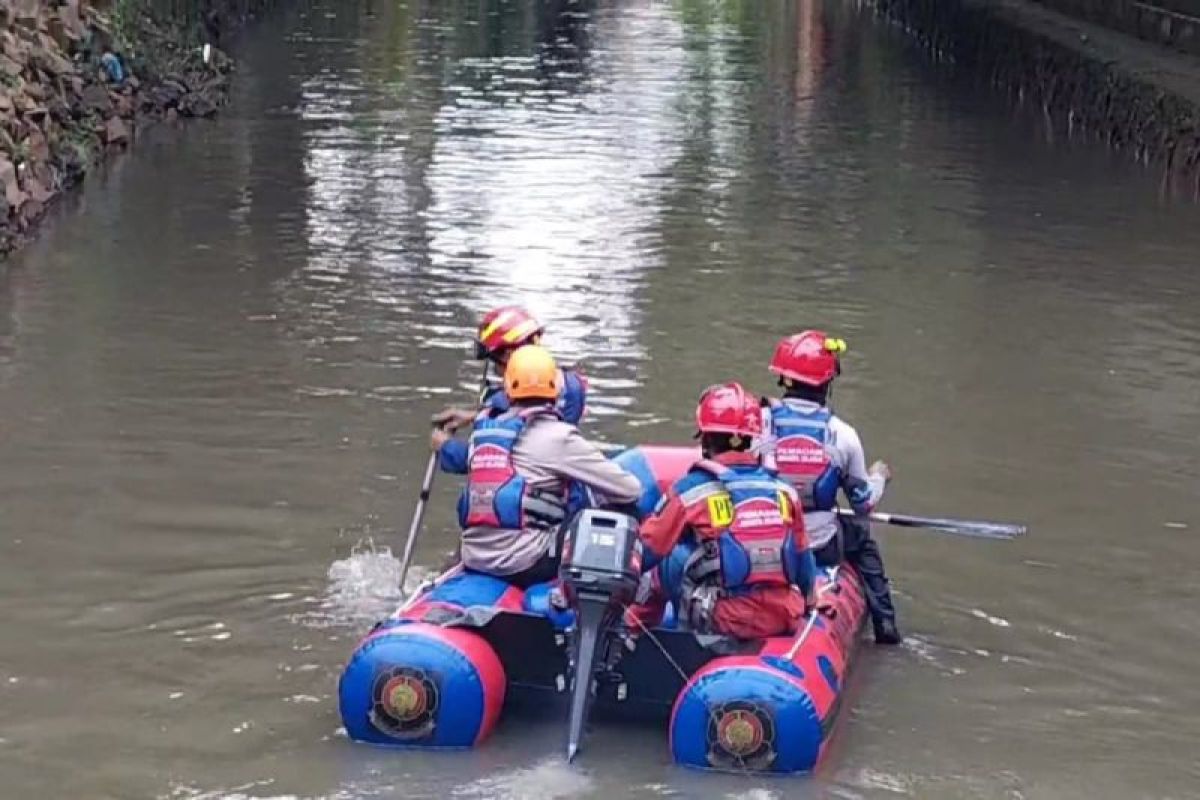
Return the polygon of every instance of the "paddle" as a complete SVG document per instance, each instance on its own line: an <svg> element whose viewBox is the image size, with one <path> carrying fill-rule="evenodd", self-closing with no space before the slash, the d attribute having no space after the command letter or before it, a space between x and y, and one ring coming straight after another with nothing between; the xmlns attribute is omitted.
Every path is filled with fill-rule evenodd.
<svg viewBox="0 0 1200 800"><path fill-rule="evenodd" d="M430 496L432 486L437 469L438 452L431 452L425 471L417 504L414 511L402 559L399 581L400 589L403 594L405 580L414 554L415 546L422 524L427 502ZM490 362L485 360L478 402L482 403L487 389L487 380Z"/></svg>
<svg viewBox="0 0 1200 800"><path fill-rule="evenodd" d="M1027 526L1004 523L915 516L898 514L876 512L865 516L873 522L901 527L922 528L968 537L1001 540L1007 540L1027 534ZM850 509L838 508L837 512L840 516L853 518L862 516Z"/></svg>

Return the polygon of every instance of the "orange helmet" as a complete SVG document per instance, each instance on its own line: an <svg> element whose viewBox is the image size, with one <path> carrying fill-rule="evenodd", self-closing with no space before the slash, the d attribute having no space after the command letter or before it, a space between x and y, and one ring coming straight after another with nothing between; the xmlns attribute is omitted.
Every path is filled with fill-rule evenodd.
<svg viewBox="0 0 1200 800"><path fill-rule="evenodd" d="M526 344L536 343L536 339L543 331L543 327L538 320L522 308L515 306L504 306L488 312L482 319L477 333L476 344L477 357L481 359L493 356L499 352Z"/></svg>
<svg viewBox="0 0 1200 800"><path fill-rule="evenodd" d="M504 389L510 400L529 399L540 399L553 400L557 399L561 385L561 377L553 356L544 348L538 345L525 345L515 350L509 358L504 375Z"/></svg>

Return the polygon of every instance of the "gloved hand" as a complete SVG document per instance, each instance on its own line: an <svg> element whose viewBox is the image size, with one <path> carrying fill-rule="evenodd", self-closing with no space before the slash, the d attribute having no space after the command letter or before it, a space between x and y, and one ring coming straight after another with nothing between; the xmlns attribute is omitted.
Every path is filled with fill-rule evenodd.
<svg viewBox="0 0 1200 800"><path fill-rule="evenodd" d="M870 474L875 475L882 476L888 484L892 479L892 473L891 469L887 463L881 460L877 460L870 466L869 470Z"/></svg>
<svg viewBox="0 0 1200 800"><path fill-rule="evenodd" d="M472 422L475 418L476 412L456 407L449 407L433 415L432 422L436 426L450 431L454 431L463 426Z"/></svg>

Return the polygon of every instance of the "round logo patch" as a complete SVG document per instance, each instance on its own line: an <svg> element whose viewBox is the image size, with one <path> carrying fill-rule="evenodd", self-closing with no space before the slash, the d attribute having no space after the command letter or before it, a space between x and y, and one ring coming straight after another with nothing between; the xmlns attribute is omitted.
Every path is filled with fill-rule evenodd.
<svg viewBox="0 0 1200 800"><path fill-rule="evenodd" d="M761 771L770 769L777 755L774 748L775 728L773 720L767 710L756 704L745 701L736 701L714 707L710 712L707 733L708 752L707 757L710 765L717 769Z"/></svg>
<svg viewBox="0 0 1200 800"><path fill-rule="evenodd" d="M370 721L381 732L398 739L416 739L425 737L433 732L439 701L439 693L436 685L424 671L407 667L397 667L379 674L373 685Z"/></svg>

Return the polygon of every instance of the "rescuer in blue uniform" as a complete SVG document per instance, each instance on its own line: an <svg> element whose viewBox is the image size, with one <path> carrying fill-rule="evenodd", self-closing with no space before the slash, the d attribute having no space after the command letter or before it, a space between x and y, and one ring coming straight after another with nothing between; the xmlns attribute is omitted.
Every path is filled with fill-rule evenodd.
<svg viewBox="0 0 1200 800"><path fill-rule="evenodd" d="M477 357L489 361L496 376L502 377L511 354L524 345L540 343L545 328L531 314L515 305L495 309L484 316L480 324L475 342ZM455 440L447 434L474 422L479 417L510 410L510 400L500 380L491 380L485 388L479 409L446 408L433 417L436 426L433 436L434 448L439 454L439 465L443 471L454 474L467 474L467 442ZM563 421L577 426L586 411L587 382L583 375L572 369L561 369L558 381L559 392L555 406Z"/></svg>

